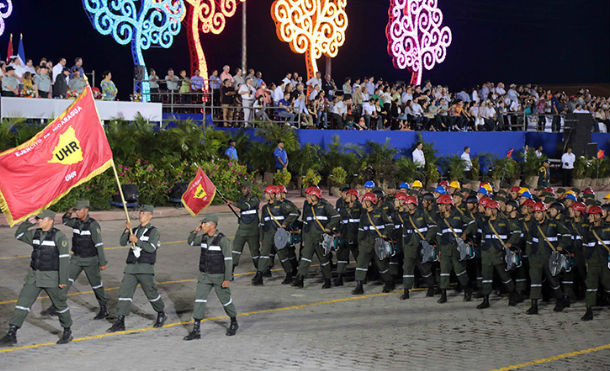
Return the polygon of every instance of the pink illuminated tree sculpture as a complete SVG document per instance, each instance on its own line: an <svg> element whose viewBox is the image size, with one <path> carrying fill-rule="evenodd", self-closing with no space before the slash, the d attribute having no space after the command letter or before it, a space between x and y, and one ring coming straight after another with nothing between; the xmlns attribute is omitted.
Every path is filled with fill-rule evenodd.
<svg viewBox="0 0 610 371"><path fill-rule="evenodd" d="M437 6L438 0L390 0L389 20L386 30L386 36L388 40L388 52L392 57L395 68L403 69L407 68L412 72L411 85L421 85L423 67L430 71L438 63L442 63L446 56L446 49L451 44L452 38L451 30L447 26L441 27L443 16L441 11Z"/></svg>

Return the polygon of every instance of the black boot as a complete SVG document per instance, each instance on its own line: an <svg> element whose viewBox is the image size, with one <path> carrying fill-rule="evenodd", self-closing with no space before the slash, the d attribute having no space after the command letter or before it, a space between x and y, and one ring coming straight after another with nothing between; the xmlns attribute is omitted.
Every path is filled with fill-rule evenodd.
<svg viewBox="0 0 610 371"><path fill-rule="evenodd" d="M124 321L126 316L120 315L112 326L106 331L109 332L114 332L121 331L125 331L125 325Z"/></svg>
<svg viewBox="0 0 610 371"><path fill-rule="evenodd" d="M586 307L586 311L585 313L581 318L582 321L589 321L593 319L593 313L591 305Z"/></svg>
<svg viewBox="0 0 610 371"><path fill-rule="evenodd" d="M395 286L394 282L391 280L387 280L389 281L386 281L382 290L383 293L388 293L394 290Z"/></svg>
<svg viewBox="0 0 610 371"><path fill-rule="evenodd" d="M489 299L489 295L485 295L482 302L477 306L477 309L482 309L489 308L490 306Z"/></svg>
<svg viewBox="0 0 610 371"><path fill-rule="evenodd" d="M7 333L4 337L0 339L0 345L13 345L17 343L16 333L18 329L18 327L14 325L10 325Z"/></svg>
<svg viewBox="0 0 610 371"><path fill-rule="evenodd" d="M298 275L294 278L292 286L299 288L304 288L304 277L300 275L296 274Z"/></svg>
<svg viewBox="0 0 610 371"><path fill-rule="evenodd" d="M565 308L566 306L565 299L561 297L560 297L556 299L556 303L554 309L555 312L562 312Z"/></svg>
<svg viewBox="0 0 610 371"><path fill-rule="evenodd" d="M565 296L564 299L564 304L566 308L569 308L571 304L571 301L569 296Z"/></svg>
<svg viewBox="0 0 610 371"><path fill-rule="evenodd" d="M338 274L334 281L334 285L337 286L343 286L344 282L343 281L343 276L342 274Z"/></svg>
<svg viewBox="0 0 610 371"><path fill-rule="evenodd" d="M231 317L231 320L230 325L226 332L226 336L231 336L235 335L239 327L237 321L235 317Z"/></svg>
<svg viewBox="0 0 610 371"><path fill-rule="evenodd" d="M464 288L464 301L469 302L472 300L472 294L473 292L471 287L469 286L468 286Z"/></svg>
<svg viewBox="0 0 610 371"><path fill-rule="evenodd" d="M508 305L511 306L515 306L520 302L523 300L517 291L514 291L510 293L510 295Z"/></svg>
<svg viewBox="0 0 610 371"><path fill-rule="evenodd" d="M105 319L108 315L107 309L105 304L100 304L100 308L98 314L93 318L94 320Z"/></svg>
<svg viewBox="0 0 610 371"><path fill-rule="evenodd" d="M531 299L531 307L527 310L526 314L531 315L538 314L538 299Z"/></svg>
<svg viewBox="0 0 610 371"><path fill-rule="evenodd" d="M281 283L283 285L287 285L292 283L293 281L293 277L292 273L286 273L286 275L284 279Z"/></svg>
<svg viewBox="0 0 610 371"><path fill-rule="evenodd" d="M297 274L298 270L298 264L296 258L294 259L292 259L288 262L291 264L292 268L292 275L293 277Z"/></svg>
<svg viewBox="0 0 610 371"><path fill-rule="evenodd" d="M263 273L263 277L272 277L272 275L271 268L269 268Z"/></svg>
<svg viewBox="0 0 610 371"><path fill-rule="evenodd" d="M199 339L201 338L200 329L200 320L194 320L194 323L192 331L186 336L182 340L188 341L192 340Z"/></svg>
<svg viewBox="0 0 610 371"><path fill-rule="evenodd" d="M68 328L64 328L61 338L57 341L57 344L66 344L72 341L73 337L72 336L71 330L68 326Z"/></svg>
<svg viewBox="0 0 610 371"><path fill-rule="evenodd" d="M441 296L437 302L442 304L447 302L447 291L446 289L442 289L441 292Z"/></svg>
<svg viewBox="0 0 610 371"><path fill-rule="evenodd" d="M165 322L167 318L166 313L164 312L158 312L157 318L154 324L153 325L154 328L158 328L162 327Z"/></svg>
<svg viewBox="0 0 610 371"><path fill-rule="evenodd" d="M329 279L324 279L324 283L322 287L322 289L326 289L331 288L331 280Z"/></svg>
<svg viewBox="0 0 610 371"><path fill-rule="evenodd" d="M253 277L252 281L252 285L257 286L262 286L263 284L263 276L262 272L257 271L256 275Z"/></svg>
<svg viewBox="0 0 610 371"><path fill-rule="evenodd" d="M434 295L434 289L433 287L429 287L427 290L426 297L433 297Z"/></svg>
<svg viewBox="0 0 610 371"><path fill-rule="evenodd" d="M362 281L356 281L357 286L356 287L352 292L353 295L360 295L364 293L363 286L363 285Z"/></svg>
<svg viewBox="0 0 610 371"><path fill-rule="evenodd" d="M57 315L56 309L55 308L53 304L51 304L48 308L40 312L41 315L49 316L53 316Z"/></svg>
<svg viewBox="0 0 610 371"><path fill-rule="evenodd" d="M404 291L403 295L401 295L400 299L403 300L409 299L409 289L405 288L404 287Z"/></svg>

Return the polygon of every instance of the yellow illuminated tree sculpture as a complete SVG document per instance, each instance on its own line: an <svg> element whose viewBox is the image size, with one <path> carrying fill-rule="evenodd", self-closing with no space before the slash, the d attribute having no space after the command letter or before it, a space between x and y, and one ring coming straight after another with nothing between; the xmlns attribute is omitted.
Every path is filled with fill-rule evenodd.
<svg viewBox="0 0 610 371"><path fill-rule="evenodd" d="M314 77L318 70L316 61L323 55L330 57L336 57L339 48L345 41L345 33L348 23L348 19L345 10L347 0L274 0L271 9L271 14L276 26L276 33L281 41L289 43L291 50L296 53L305 54L308 78Z"/></svg>

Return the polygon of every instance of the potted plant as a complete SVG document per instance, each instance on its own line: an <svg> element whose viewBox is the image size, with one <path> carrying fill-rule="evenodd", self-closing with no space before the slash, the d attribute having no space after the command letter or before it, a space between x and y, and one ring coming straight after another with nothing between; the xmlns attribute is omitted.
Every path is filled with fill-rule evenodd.
<svg viewBox="0 0 610 371"><path fill-rule="evenodd" d="M436 162L430 163L427 162L425 166L425 170L424 170L426 181L426 186L429 187L436 188L437 185L440 178L440 173L436 165Z"/></svg>
<svg viewBox="0 0 610 371"><path fill-rule="evenodd" d="M538 184L539 172L541 167L546 159L544 155L540 157L536 156L534 149L528 149L526 158L524 159L523 166L523 177L528 187L532 188L536 188Z"/></svg>
<svg viewBox="0 0 610 371"><path fill-rule="evenodd" d="M586 166L584 182L583 187L585 187L593 185L593 180L595 177L596 172L596 168L594 164L594 160L586 160Z"/></svg>
<svg viewBox="0 0 610 371"><path fill-rule="evenodd" d="M480 181L480 175L481 167L478 156L476 157L471 159L472 164L471 171L471 179L468 180L470 184L470 188L473 189L479 185Z"/></svg>
<svg viewBox="0 0 610 371"><path fill-rule="evenodd" d="M491 174L495 189L499 189L501 184L504 182L508 182L512 184L520 180L519 175L519 167L516 161L508 157L504 157L495 161L493 170Z"/></svg>
<svg viewBox="0 0 610 371"><path fill-rule="evenodd" d="M583 156L578 156L575 161L574 166L572 181L572 187L582 188L585 183L585 179L587 168L587 159Z"/></svg>
<svg viewBox="0 0 610 371"><path fill-rule="evenodd" d="M417 165L411 160L405 157L400 157L395 164L397 168L396 175L398 182L405 182L412 183L418 176Z"/></svg>
<svg viewBox="0 0 610 371"><path fill-rule="evenodd" d="M334 196L339 197L340 195L340 191L339 186L345 184L347 178L347 174L346 170L341 167L336 167L332 169L329 179L330 194Z"/></svg>
<svg viewBox="0 0 610 371"><path fill-rule="evenodd" d="M448 173L450 181L458 181L462 182L465 177L465 173L466 163L462 160L460 156L456 155L450 157L448 163Z"/></svg>
<svg viewBox="0 0 610 371"><path fill-rule="evenodd" d="M285 168L281 170L277 169L275 174L273 178L273 184L278 185L282 185L287 186L289 185L292 178L292 176L290 172Z"/></svg>
<svg viewBox="0 0 610 371"><path fill-rule="evenodd" d="M302 178L302 182L301 195L304 196L305 194L304 192L308 187L313 186L317 186L321 180L321 176L316 172L312 169L308 169L306 173Z"/></svg>
<svg viewBox="0 0 610 371"><path fill-rule="evenodd" d="M599 167L600 165L599 172L599 184L597 185L604 186L610 184L610 159L609 157L605 157L600 160Z"/></svg>

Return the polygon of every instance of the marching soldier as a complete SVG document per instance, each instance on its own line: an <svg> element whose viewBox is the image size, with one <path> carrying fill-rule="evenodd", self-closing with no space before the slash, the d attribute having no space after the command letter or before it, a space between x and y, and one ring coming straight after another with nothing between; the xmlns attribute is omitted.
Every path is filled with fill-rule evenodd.
<svg viewBox="0 0 610 371"><path fill-rule="evenodd" d="M364 293L363 286L371 259L373 259L384 282L383 292L387 293L394 289L394 284L390 275L388 265L385 259L381 260L374 251L375 239L380 238L387 240L387 232L393 228L393 224L389 218L381 208L376 208L378 201L377 197L374 193L370 192L364 195L362 199L363 210L360 219L358 231L358 245L359 249L355 277L357 287L351 293L357 295Z"/></svg>
<svg viewBox="0 0 610 371"><path fill-rule="evenodd" d="M569 243L562 253L564 253L570 260L574 260L573 257L575 256L573 247L573 236L569 227L569 221L566 215L562 213L567 209L563 203L556 201L554 201L550 204L548 212L549 218L562 225L564 231L566 232L563 237L567 237L569 239ZM563 301L566 307L570 307L570 299L575 299L575 296L573 288L573 279L574 273L572 269L568 272L563 271L560 275L562 290L564 296Z"/></svg>
<svg viewBox="0 0 610 371"><path fill-rule="evenodd" d="M291 229L290 233L300 233L301 226L299 224L298 218L300 214L300 211L296 205L286 197L287 195L287 188L283 185L277 185L278 193L277 195L278 199L288 211L289 215L295 217L294 222L288 227ZM292 269L292 276L296 275L298 267L295 250L295 246L290 244L286 247L287 251L287 261L283 261L282 264L287 263L291 265ZM272 256L270 260L273 266L274 260ZM275 252L275 247L271 250Z"/></svg>
<svg viewBox="0 0 610 371"><path fill-rule="evenodd" d="M260 200L251 193L252 187L251 183L245 182L241 186L242 198L236 202L229 201L228 203L240 209L240 215L238 228L233 243L232 255L233 271L238 265L245 244L247 243L250 251L254 267L257 267L260 254L259 247L259 216L258 212Z"/></svg>
<svg viewBox="0 0 610 371"><path fill-rule="evenodd" d="M304 288L304 279L308 272L315 251L318 258L324 279L323 289L331 288L331 273L330 260L321 245L324 233L331 234L333 230L337 227L340 221L340 216L334 208L329 202L322 198L321 191L318 187L312 186L307 188L306 193L307 202L304 204L302 216L303 224L303 241L304 245L301 251L298 272L295 278L294 287Z"/></svg>
<svg viewBox="0 0 610 371"><path fill-rule="evenodd" d="M105 257L101 235L101 229L98 222L89 216L89 200L81 200L76 203L75 208L67 211L62 218L63 224L73 228L72 247L73 254L70 260L69 275L67 287L65 289L66 293L78 277L82 271L84 271L98 301L100 308L98 313L94 318L95 320L104 319L108 314L106 305L107 299L101 277L101 272L107 268L107 261ZM52 305L41 314L55 314L55 309ZM76 213L76 218L71 217L73 213Z"/></svg>
<svg viewBox="0 0 610 371"><path fill-rule="evenodd" d="M586 287L585 283L587 274L586 269L586 263L584 253L584 236L586 236L590 227L588 222L584 217L587 213L587 206L581 202L574 203L569 209L570 220L566 222L566 226L570 232L572 239L572 251L574 254L574 260L575 266L573 269L573 275L576 280L574 283L574 287L576 287L577 297L582 298L586 291ZM585 286L584 290L581 288Z"/></svg>
<svg viewBox="0 0 610 371"><path fill-rule="evenodd" d="M198 277L193 314L194 324L192 331L183 340L201 339L200 328L200 322L205 316L205 312L208 295L213 288L226 313L230 318L230 325L226 332L227 337L235 335L238 328L238 324L236 319L237 313L231 295L229 285L232 278L232 258L231 243L227 237L217 230L218 222L218 216L211 214L204 217L199 225L189 234L187 243L191 246L201 246L201 252L199 266L200 273ZM202 234L198 235L201 230Z"/></svg>
<svg viewBox="0 0 610 371"><path fill-rule="evenodd" d="M129 314L134 293L139 282L153 308L157 313L157 318L152 327L158 328L162 327L166 319L163 300L157 290L154 280L154 266L160 244L160 234L157 228L151 225L154 209L153 205L142 205L139 214L139 226L132 229L131 223L126 221L126 227L120 238L120 246L133 245L129 250L123 277L120 287L117 309L118 318L107 332L125 331L125 317Z"/></svg>
<svg viewBox="0 0 610 371"><path fill-rule="evenodd" d="M548 218L546 214L547 209L543 202L536 202L533 207L534 219L529 224L528 249L527 254L529 262L530 292L531 306L526 313L531 315L538 314L538 301L541 297L542 285L542 276L544 275L551 286L556 300L554 311L559 312L563 310L566 305L564 302L560 283L557 277L552 275L549 268L549 259L553 250L562 251L570 245L571 239L564 225L555 220Z"/></svg>
<svg viewBox="0 0 610 371"><path fill-rule="evenodd" d="M519 241L513 244L514 251L521 256L522 262L520 266L514 269L514 277L516 294L517 301L521 302L522 301L527 289L527 268L523 260L523 255L525 251L526 239L527 232L525 229L527 223L524 223L524 219L519 217L518 206L516 201L510 198L506 203L506 213L508 221L516 226L516 228L520 231L518 240Z"/></svg>
<svg viewBox="0 0 610 371"><path fill-rule="evenodd" d="M413 288L415 278L414 271L416 266L426 283L428 290L426 296L433 296L434 292L434 280L431 269L432 262L422 263L419 252L421 247L421 240L430 241L435 237L434 232L435 225L433 220L429 220L418 206L417 198L413 195L409 196L403 193L396 194L396 202L399 212L397 216L401 219L404 227L402 231L403 253L404 257L403 264L403 276L404 292L400 300L405 300L409 298L409 290Z"/></svg>
<svg viewBox="0 0 610 371"><path fill-rule="evenodd" d="M346 268L349 263L349 259L350 251L355 260L357 260L358 254L358 247L357 243L358 235L358 226L360 222L360 218L362 211L362 206L358 200L358 191L355 189L349 189L345 194L345 200L340 210L341 222L340 233L336 236L341 238L343 242L339 247L337 253L337 277L334 282L335 286L343 286L343 278Z"/></svg>
<svg viewBox="0 0 610 371"><path fill-rule="evenodd" d="M21 327L33 304L42 290L46 292L56 309L63 332L56 344L65 344L72 340L71 326L72 322L69 308L66 302L66 291L62 289L67 288L69 273L69 248L66 236L59 230L54 227L54 221L55 213L50 210L43 210L39 215L30 218L19 226L15 233L17 239L33 247L30 265L31 269L26 277L9 324L9 331L0 341L0 345L13 345L17 343L16 332ZM37 223L39 228L29 229Z"/></svg>
<svg viewBox="0 0 610 371"><path fill-rule="evenodd" d="M588 217L590 225L590 233L587 233L585 242L586 246L585 256L587 264L586 293L586 311L581 320L588 321L593 319L593 313L592 308L596 301L596 296L600 282L606 292L610 294L610 225L602 220L602 208L599 206L590 206L588 210Z"/></svg>

